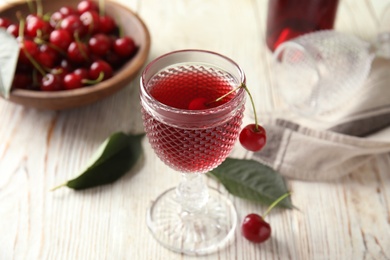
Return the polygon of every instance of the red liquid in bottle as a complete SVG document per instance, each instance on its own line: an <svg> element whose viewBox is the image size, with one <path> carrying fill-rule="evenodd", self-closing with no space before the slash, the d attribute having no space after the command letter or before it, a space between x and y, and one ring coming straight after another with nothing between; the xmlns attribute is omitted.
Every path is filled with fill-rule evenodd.
<svg viewBox="0 0 390 260"><path fill-rule="evenodd" d="M274 51L280 43L291 39L301 35L307 33L319 30L333 29L335 19L339 0L269 0L268 7L267 27L266 36L266 41L268 48L272 51Z"/></svg>
<svg viewBox="0 0 390 260"><path fill-rule="evenodd" d="M202 172L207 172L220 164L228 155L231 151L238 136L242 120L244 107L243 105L228 121L220 125L201 129L191 129L171 126L157 120L150 114L143 109L144 126L150 143L160 159L172 168L178 171L187 173ZM193 99L201 97L211 101L227 93L235 87L233 78L229 74L202 66L191 66L171 68L158 74L151 79L147 87L151 95L157 100L169 106L182 109L187 109L189 104ZM210 104L215 107L229 101L234 95L233 94L218 103Z"/></svg>

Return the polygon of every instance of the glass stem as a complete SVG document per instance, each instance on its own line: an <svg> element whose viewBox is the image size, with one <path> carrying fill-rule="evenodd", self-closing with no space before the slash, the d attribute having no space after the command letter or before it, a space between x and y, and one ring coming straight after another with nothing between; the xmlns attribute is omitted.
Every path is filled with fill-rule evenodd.
<svg viewBox="0 0 390 260"><path fill-rule="evenodd" d="M204 178L203 173L183 173L181 182L179 184L176 188L177 201L181 204L183 212L194 213L201 211L207 203L209 197L208 188L205 182L204 183Z"/></svg>

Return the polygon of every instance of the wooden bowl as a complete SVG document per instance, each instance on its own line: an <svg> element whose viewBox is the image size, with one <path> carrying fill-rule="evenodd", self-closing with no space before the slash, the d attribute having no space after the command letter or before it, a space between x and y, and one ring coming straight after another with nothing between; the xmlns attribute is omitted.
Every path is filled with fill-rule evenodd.
<svg viewBox="0 0 390 260"><path fill-rule="evenodd" d="M60 110L82 106L96 102L114 93L127 85L130 81L134 79L146 61L150 48L150 34L145 24L140 17L128 8L118 3L109 1L105 1L105 7L106 13L110 15L115 19L117 23L123 27L124 34L132 37L139 48L135 56L114 73L113 77L92 86L71 90L54 91L50 92L17 89L11 90L9 101L27 106L41 109ZM0 16L8 18L16 23L16 12L20 11L25 17L29 12L28 6L24 0L23 1L8 4L0 8ZM44 13L57 11L62 6L69 6L76 7L79 0L42 0Z"/></svg>

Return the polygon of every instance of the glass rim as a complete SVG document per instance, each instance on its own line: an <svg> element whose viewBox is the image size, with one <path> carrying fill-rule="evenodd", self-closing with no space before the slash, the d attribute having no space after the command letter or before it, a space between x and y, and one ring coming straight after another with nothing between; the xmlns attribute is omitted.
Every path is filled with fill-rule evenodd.
<svg viewBox="0 0 390 260"><path fill-rule="evenodd" d="M235 103L239 104L245 93L245 88L238 88L236 95L232 99L227 102L215 107L199 110L193 110L177 108L167 105L159 101L152 96L146 88L145 84L145 78L146 74L151 68L154 65L160 60L172 55L180 53L188 53L192 52L194 53L198 52L200 53L213 55L225 60L232 64L236 68L238 72L240 77L238 78L240 82L237 87L246 82L246 77L244 72L240 66L236 62L230 58L224 55L212 51L197 49L183 49L174 51L161 55L149 62L142 72L140 80L141 96L144 95L146 99L150 101L154 104L153 107L157 107L168 112L175 113L190 115L199 115L206 114L208 115L222 111L230 107ZM220 66L210 63L208 64L218 67ZM207 64L207 62L204 63Z"/></svg>

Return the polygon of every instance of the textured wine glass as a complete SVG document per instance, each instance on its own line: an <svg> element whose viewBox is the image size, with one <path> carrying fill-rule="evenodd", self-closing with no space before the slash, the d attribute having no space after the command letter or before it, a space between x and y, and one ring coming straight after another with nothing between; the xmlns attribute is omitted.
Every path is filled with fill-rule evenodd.
<svg viewBox="0 0 390 260"><path fill-rule="evenodd" d="M177 95L168 87L177 84L187 86L195 84L206 84L209 79L216 77L225 83L221 87L226 92L240 85L245 82L245 76L240 67L232 60L219 54L201 50L182 50L166 54L149 63L141 75L140 94L144 127L149 141L157 156L168 166L182 174L182 180L179 185L164 192L152 203L147 213L147 224L155 239L162 245L171 250L182 253L196 255L212 253L229 244L234 237L234 232L237 225L237 214L234 206L229 199L214 189L208 188L204 181L204 173L211 170L224 161L233 148L238 136L243 116L245 97L245 91L240 87L229 101L216 107L202 110L190 110L183 108L178 108L164 104L151 95L151 90L157 84L164 82L165 86L163 91L165 96ZM194 94L184 88L179 102ZM174 80L168 79L175 74Z"/></svg>
<svg viewBox="0 0 390 260"><path fill-rule="evenodd" d="M281 97L282 103L287 104L288 108L301 115L317 119L338 108L360 91L370 71L372 61L376 55L374 45L360 39L352 35L332 30L326 30L306 34L281 44L274 52L274 72L277 97Z"/></svg>

